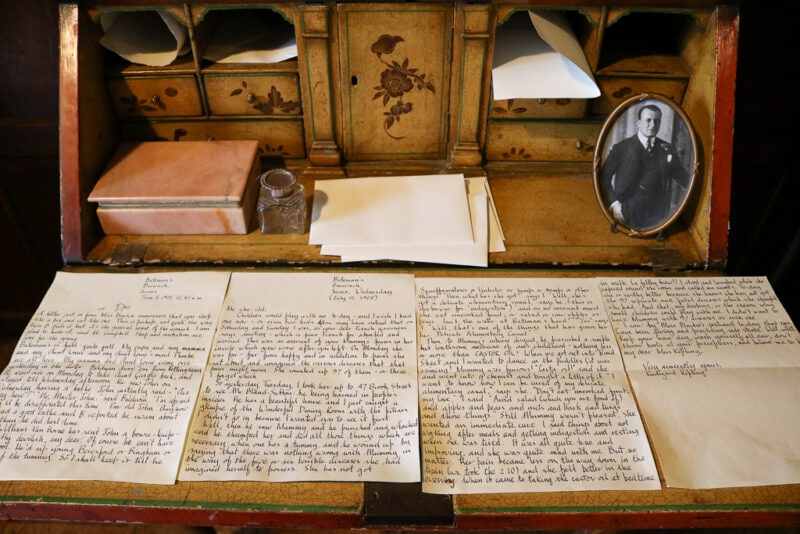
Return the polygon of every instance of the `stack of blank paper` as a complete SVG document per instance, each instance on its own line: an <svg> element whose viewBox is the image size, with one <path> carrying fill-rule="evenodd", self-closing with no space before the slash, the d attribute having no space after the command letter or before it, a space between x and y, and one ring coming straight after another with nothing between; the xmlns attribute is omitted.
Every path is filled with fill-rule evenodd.
<svg viewBox="0 0 800 534"><path fill-rule="evenodd" d="M348 179L320 180L316 181L309 243L321 245L321 254L339 256L343 262L382 260L392 260L476 266L488 266L488 251L503 251L502 238L486 178L466 178L460 174L441 175L353 178Z"/></svg>

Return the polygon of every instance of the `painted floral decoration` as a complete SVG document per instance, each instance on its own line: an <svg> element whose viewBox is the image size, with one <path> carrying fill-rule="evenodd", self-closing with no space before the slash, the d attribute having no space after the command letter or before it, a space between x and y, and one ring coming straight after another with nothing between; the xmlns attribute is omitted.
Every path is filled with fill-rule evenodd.
<svg viewBox="0 0 800 534"><path fill-rule="evenodd" d="M275 114L279 111L285 114L289 114L297 111L300 107L300 103L295 101L285 100L275 86L271 86L269 93L265 96L260 96L248 91L245 96L247 103L251 104L253 108L265 115L271 115ZM241 83L241 88L234 89L230 94L231 98L244 94L248 86L247 81L242 80Z"/></svg>
<svg viewBox="0 0 800 534"><path fill-rule="evenodd" d="M388 61L382 56L392 54L395 50L396 45L405 40L400 36L383 34L372 44L370 49L387 68L380 73L380 85L374 87L376 92L372 100L381 99L384 107L391 105L388 111L383 112L384 120L383 127L386 134L395 139L403 139L393 135L388 131L395 123L400 121L402 115L410 113L413 109L413 103L404 101L404 97L415 89L419 91L426 90L435 93L435 87L426 77L426 73L419 73L419 69L410 67L409 59L405 58L402 63L394 60Z"/></svg>

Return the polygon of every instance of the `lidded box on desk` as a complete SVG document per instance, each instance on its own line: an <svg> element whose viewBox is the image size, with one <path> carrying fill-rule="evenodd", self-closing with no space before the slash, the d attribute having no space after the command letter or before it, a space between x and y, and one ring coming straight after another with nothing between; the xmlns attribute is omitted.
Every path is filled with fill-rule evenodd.
<svg viewBox="0 0 800 534"><path fill-rule="evenodd" d="M98 202L97 215L106 234L245 234L249 231L258 191L258 171L257 141L185 141L181 142L156 142L124 143L120 145L88 198L90 202Z"/></svg>

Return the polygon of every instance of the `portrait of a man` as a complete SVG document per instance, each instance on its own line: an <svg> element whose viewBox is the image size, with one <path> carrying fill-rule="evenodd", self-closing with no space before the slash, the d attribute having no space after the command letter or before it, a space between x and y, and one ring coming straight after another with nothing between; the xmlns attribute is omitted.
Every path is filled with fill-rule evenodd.
<svg viewBox="0 0 800 534"><path fill-rule="evenodd" d="M599 168L599 177L604 206L617 222L637 232L644 232L659 228L669 221L683 205L691 185L695 157L688 127L680 115L670 106L656 99L647 99L633 105L613 123L606 140L606 154Z"/></svg>

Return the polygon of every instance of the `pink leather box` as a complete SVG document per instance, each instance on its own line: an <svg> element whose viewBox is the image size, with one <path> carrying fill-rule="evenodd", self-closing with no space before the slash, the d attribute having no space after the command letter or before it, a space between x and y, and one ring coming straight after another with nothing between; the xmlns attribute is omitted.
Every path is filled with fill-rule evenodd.
<svg viewBox="0 0 800 534"><path fill-rule="evenodd" d="M158 142L124 143L119 146L103 174L88 197L89 202L98 202L97 215L106 234L247 234L251 225L258 191L258 176L260 172L257 154L257 141L183 141L179 142Z"/></svg>

